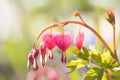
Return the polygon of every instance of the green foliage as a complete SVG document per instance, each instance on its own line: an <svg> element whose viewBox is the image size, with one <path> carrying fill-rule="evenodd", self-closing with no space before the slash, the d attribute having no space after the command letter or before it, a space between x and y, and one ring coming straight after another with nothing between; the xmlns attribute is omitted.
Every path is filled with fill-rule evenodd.
<svg viewBox="0 0 120 80"><path fill-rule="evenodd" d="M101 80L104 72L104 70L96 67L92 68L86 73L86 76L84 80Z"/></svg>
<svg viewBox="0 0 120 80"><path fill-rule="evenodd" d="M89 54L88 50L84 47L83 46L82 50L77 49L79 48L73 47L72 46L72 50L73 54L75 54L77 58L83 59L84 60L88 60L89 56Z"/></svg>
<svg viewBox="0 0 120 80"><path fill-rule="evenodd" d="M87 61L82 60L78 59L80 60L72 60L69 64L68 62L67 67L71 69L72 70L68 73L70 73L81 68L86 66L88 63Z"/></svg>
<svg viewBox="0 0 120 80"><path fill-rule="evenodd" d="M96 51L88 50L88 49L84 47L80 50L78 48L74 47L72 47L72 51L75 56L76 56L77 60L72 60L69 64L68 62L67 67L71 69L70 73L71 72L72 72L84 67L88 68L88 72L87 70L86 75L84 79L85 80L102 80L103 75L106 69L107 70L112 71L116 71L116 68L120 67L120 64L113 58L111 56L109 51L105 49L103 52L104 53L100 53Z"/></svg>
<svg viewBox="0 0 120 80"><path fill-rule="evenodd" d="M91 57L91 59L90 59L92 63L96 64L98 66L103 67L102 58L100 54L95 55L97 54L92 54Z"/></svg>

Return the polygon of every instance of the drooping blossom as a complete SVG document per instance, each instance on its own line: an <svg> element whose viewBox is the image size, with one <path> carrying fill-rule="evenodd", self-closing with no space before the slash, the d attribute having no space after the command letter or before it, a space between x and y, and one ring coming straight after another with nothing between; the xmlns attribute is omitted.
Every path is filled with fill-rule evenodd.
<svg viewBox="0 0 120 80"><path fill-rule="evenodd" d="M77 48L80 49L82 48L82 46L84 38L84 34L85 33L81 32L77 34L74 39L74 42Z"/></svg>
<svg viewBox="0 0 120 80"><path fill-rule="evenodd" d="M48 55L49 59L53 59L53 54L52 50L55 46L55 44L54 40L53 35L49 33L45 33L43 36L43 41L44 41L47 48L49 49L48 53L49 57Z"/></svg>
<svg viewBox="0 0 120 80"><path fill-rule="evenodd" d="M44 68L44 66L47 59L46 56L46 46L44 42L41 42L40 45L40 62Z"/></svg>
<svg viewBox="0 0 120 80"><path fill-rule="evenodd" d="M65 34L60 33L56 33L54 36L54 40L56 45L58 45L56 46L62 50L61 62L62 61L64 63L66 63L66 53L65 55L66 48L67 50L70 46L72 42L72 35L68 32L63 33Z"/></svg>
<svg viewBox="0 0 120 80"><path fill-rule="evenodd" d="M38 70L38 67L37 60L36 60L39 53L39 50L37 49L32 49L28 56L27 68L30 68L28 69L33 68L34 70Z"/></svg>

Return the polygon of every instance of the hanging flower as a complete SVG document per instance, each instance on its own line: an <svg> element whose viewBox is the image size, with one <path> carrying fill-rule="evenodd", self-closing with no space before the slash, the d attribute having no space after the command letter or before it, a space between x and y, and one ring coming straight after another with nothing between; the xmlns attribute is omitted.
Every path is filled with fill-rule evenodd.
<svg viewBox="0 0 120 80"><path fill-rule="evenodd" d="M53 54L52 50L55 46L55 41L54 43L53 35L49 33L45 33L43 36L43 39L47 48L49 49L48 53L49 57L48 55L49 59L53 59Z"/></svg>
<svg viewBox="0 0 120 80"><path fill-rule="evenodd" d="M39 53L39 50L37 49L32 49L28 56L28 59L27 68L30 68L28 69L33 68L34 70L38 70L38 67L37 60L36 60Z"/></svg>
<svg viewBox="0 0 120 80"><path fill-rule="evenodd" d="M61 62L62 61L64 63L66 63L66 53L65 55L66 48L67 50L70 46L72 42L72 35L68 32L63 33L65 34L60 33L56 33L54 36L54 40L56 45L58 45L56 46L62 50Z"/></svg>
<svg viewBox="0 0 120 80"><path fill-rule="evenodd" d="M74 41L75 44L78 49L81 49L82 47L83 42L84 38L84 34L85 33L81 32L75 36Z"/></svg>
<svg viewBox="0 0 120 80"><path fill-rule="evenodd" d="M47 60L46 55L46 46L44 42L40 43L40 61L43 67L44 67L46 60Z"/></svg>

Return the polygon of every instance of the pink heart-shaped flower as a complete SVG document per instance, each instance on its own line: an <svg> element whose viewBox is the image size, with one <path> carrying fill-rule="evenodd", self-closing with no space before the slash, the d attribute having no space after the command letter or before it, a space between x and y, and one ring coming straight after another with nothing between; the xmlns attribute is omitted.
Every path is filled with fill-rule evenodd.
<svg viewBox="0 0 120 80"><path fill-rule="evenodd" d="M84 38L84 34L85 33L81 32L75 36L74 41L75 44L78 49L81 49L82 47L83 42Z"/></svg>
<svg viewBox="0 0 120 80"><path fill-rule="evenodd" d="M59 48L63 51L64 51L71 45L72 41L72 36L69 32L65 32L65 34L60 33L56 33L54 36L54 41L55 43L58 47Z"/></svg>
<svg viewBox="0 0 120 80"><path fill-rule="evenodd" d="M55 47L55 43L54 40L53 35L49 33L45 33L43 36L43 39L45 43L47 48L50 50Z"/></svg>

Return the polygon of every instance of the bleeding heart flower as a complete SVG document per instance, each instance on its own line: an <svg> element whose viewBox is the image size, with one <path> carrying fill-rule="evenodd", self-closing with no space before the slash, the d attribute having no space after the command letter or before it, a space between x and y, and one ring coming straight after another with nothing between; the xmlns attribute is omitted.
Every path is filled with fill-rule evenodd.
<svg viewBox="0 0 120 80"><path fill-rule="evenodd" d="M55 44L54 40L53 35L49 33L45 33L43 36L43 39L45 43L47 48L49 49L48 53L49 57L48 55L49 59L53 59L53 54L52 50L55 46Z"/></svg>
<svg viewBox="0 0 120 80"><path fill-rule="evenodd" d="M45 33L43 36L43 39L45 43L47 48L50 50L51 50L55 47L55 43L54 40L53 35L49 33Z"/></svg>
<svg viewBox="0 0 120 80"><path fill-rule="evenodd" d="M56 44L58 47L59 48L64 52L62 52L61 61L64 63L66 63L66 57L65 53L66 49L68 49L70 46L72 42L72 36L69 32L65 32L65 34L60 33L56 33L54 36L54 40Z"/></svg>
<svg viewBox="0 0 120 80"><path fill-rule="evenodd" d="M46 46L44 42L41 42L40 45L40 53L41 55L45 55L46 53Z"/></svg>
<svg viewBox="0 0 120 80"><path fill-rule="evenodd" d="M38 70L38 67L37 60L36 60L39 53L39 50L37 49L32 49L28 56L27 68L29 69L32 68L35 70Z"/></svg>
<svg viewBox="0 0 120 80"><path fill-rule="evenodd" d="M72 35L70 33L66 32L65 33L65 34L60 33L56 33L54 36L54 40L57 46L63 51L64 51L71 45L72 41Z"/></svg>
<svg viewBox="0 0 120 80"><path fill-rule="evenodd" d="M78 49L81 49L82 47L83 42L84 38L84 34L85 33L81 32L75 36L74 41L75 44Z"/></svg>
<svg viewBox="0 0 120 80"><path fill-rule="evenodd" d="M46 61L45 62L46 58L45 55L46 57L46 46L44 42L41 42L40 45L40 62L44 68L44 66Z"/></svg>

